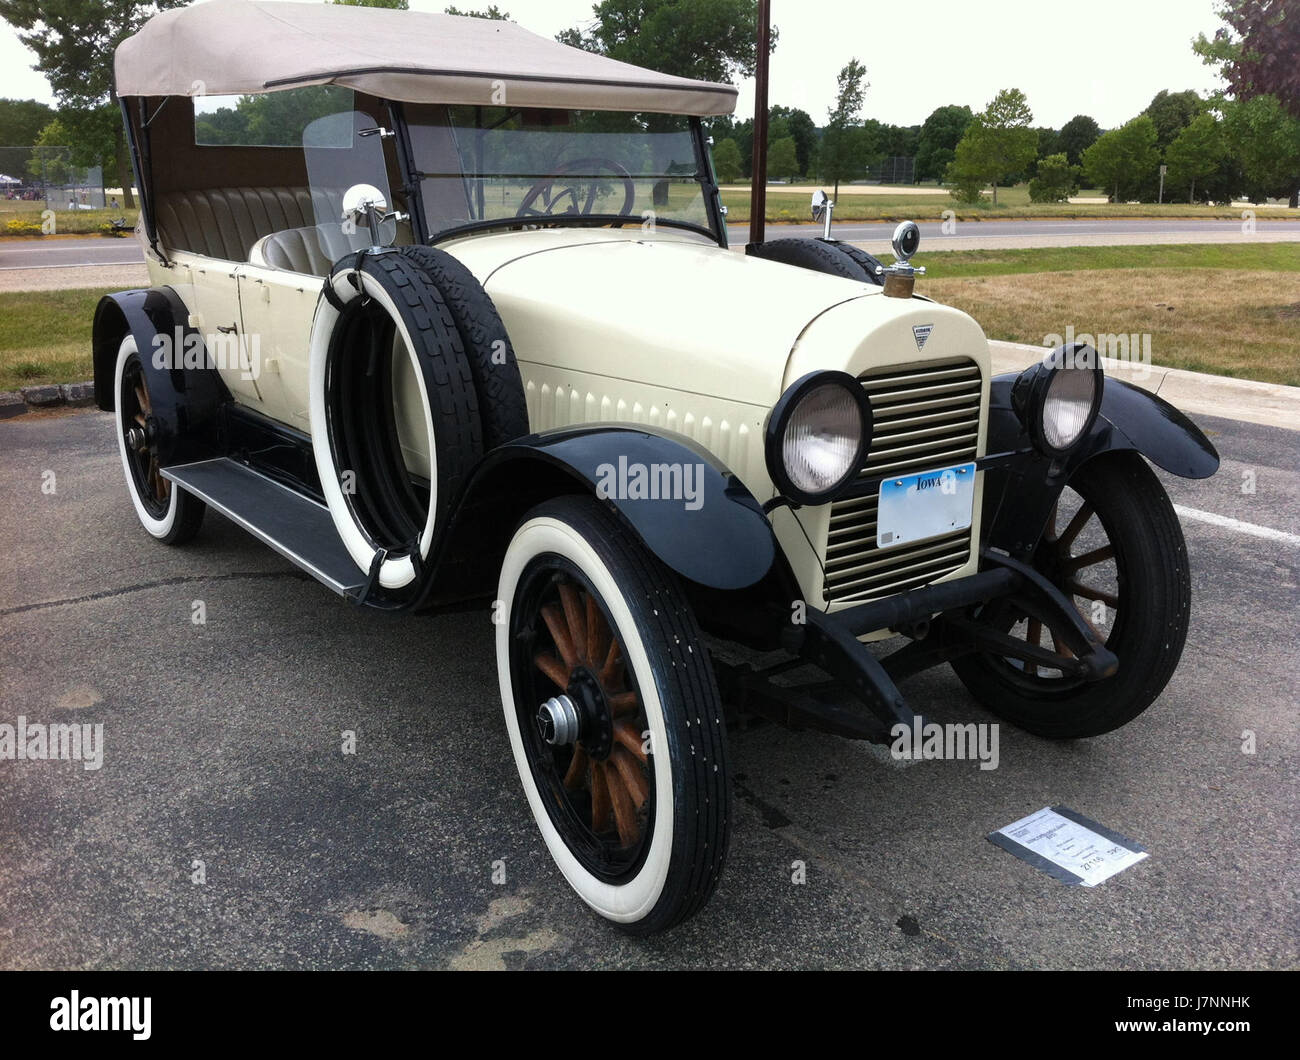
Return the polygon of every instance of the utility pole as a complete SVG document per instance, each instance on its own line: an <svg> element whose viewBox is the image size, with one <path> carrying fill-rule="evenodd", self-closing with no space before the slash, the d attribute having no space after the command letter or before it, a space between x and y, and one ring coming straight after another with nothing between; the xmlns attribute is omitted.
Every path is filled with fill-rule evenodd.
<svg viewBox="0 0 1300 1060"><path fill-rule="evenodd" d="M755 245L763 242L765 233L768 119L768 78L770 43L770 0L758 0L758 23L755 96L755 111L753 127L753 140L749 243Z"/></svg>

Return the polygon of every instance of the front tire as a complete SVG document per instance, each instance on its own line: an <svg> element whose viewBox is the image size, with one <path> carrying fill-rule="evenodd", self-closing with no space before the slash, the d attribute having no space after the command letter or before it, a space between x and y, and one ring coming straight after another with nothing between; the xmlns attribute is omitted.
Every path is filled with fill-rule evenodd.
<svg viewBox="0 0 1300 1060"><path fill-rule="evenodd" d="M1185 543L1178 518L1158 478L1137 452L1108 453L1087 462L1074 474L1053 512L1051 523L1034 556L1034 565L1067 595L1120 661L1114 676L1091 682L984 652L955 659L951 665L970 692L985 708L1031 733L1057 739L1092 737L1115 730L1143 712L1159 695L1174 672L1184 646L1190 616L1190 573ZM1004 610L998 627L1043 647L1052 647L1052 635L1040 622Z"/></svg>
<svg viewBox="0 0 1300 1060"><path fill-rule="evenodd" d="M587 497L562 497L534 508L516 531L503 562L498 592L497 659L506 726L526 796L548 849L566 880L595 912L629 933L644 935L666 929L696 913L710 898L723 869L730 826L730 788L720 699L712 667L700 643L698 627L676 579L657 562L616 518ZM576 725L567 735L538 724L544 709L556 710L564 702Z"/></svg>
<svg viewBox="0 0 1300 1060"><path fill-rule="evenodd" d="M114 378L114 409L118 446L129 493L140 522L151 536L165 544L180 545L193 538L201 526L206 508L204 503L163 476L156 445L152 439L152 403L135 338L128 333L119 346Z"/></svg>

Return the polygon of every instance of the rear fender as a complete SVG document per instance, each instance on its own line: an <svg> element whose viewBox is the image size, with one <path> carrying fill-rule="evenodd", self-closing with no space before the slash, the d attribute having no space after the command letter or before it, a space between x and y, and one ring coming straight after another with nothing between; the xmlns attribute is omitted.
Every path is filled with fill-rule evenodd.
<svg viewBox="0 0 1300 1060"><path fill-rule="evenodd" d="M92 336L95 395L98 407L107 412L115 409L114 377L119 347L128 333L134 337L148 386L160 462L165 467L220 455L219 424L220 408L232 398L213 365L200 333L188 325L188 310L174 290L164 287L119 292L102 297L95 311Z"/></svg>

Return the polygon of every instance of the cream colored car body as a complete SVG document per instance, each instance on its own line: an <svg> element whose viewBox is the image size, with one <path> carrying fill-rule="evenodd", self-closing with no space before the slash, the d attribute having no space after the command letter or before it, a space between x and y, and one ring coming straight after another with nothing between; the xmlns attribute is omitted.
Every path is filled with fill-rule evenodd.
<svg viewBox="0 0 1300 1060"><path fill-rule="evenodd" d="M921 298L888 298L874 285L816 273L727 250L701 236L665 228L652 232L635 229L560 228L468 236L441 244L477 275L505 322L526 388L530 427L536 431L587 423L632 423L680 433L703 445L762 502L778 494L764 466L764 433L769 412L785 388L810 371L835 369L857 376L882 368L968 358L980 367L979 455L985 450L990 359L986 337L970 316ZM230 358L221 374L238 401L308 434L307 350L322 281L317 277L177 252L166 266L149 254L152 282L176 288L193 311L190 323L208 335L237 321L246 345L256 340L259 372ZM825 610L821 556L826 555L831 505L792 510L779 506L771 516L778 539L809 604ZM974 536L966 563L936 581L965 576L977 568L978 543ZM411 467L427 466L427 453L407 452ZM981 483L977 481L973 525L979 527ZM419 415L408 399L402 419ZM912 329L930 327L923 344ZM421 435L398 427L404 439ZM400 392L413 399L414 383ZM410 372L404 356L395 362Z"/></svg>

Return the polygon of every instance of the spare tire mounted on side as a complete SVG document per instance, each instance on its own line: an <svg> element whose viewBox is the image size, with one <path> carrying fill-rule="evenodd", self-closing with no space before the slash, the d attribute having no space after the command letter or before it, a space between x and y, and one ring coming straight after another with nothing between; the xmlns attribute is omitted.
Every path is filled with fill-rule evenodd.
<svg viewBox="0 0 1300 1060"><path fill-rule="evenodd" d="M489 298L465 268L444 252L408 247L403 252L359 253L340 260L329 275L313 324L309 360L309 412L322 490L340 538L374 590L396 605L412 602L428 581L426 562L472 469L487 448L527 432L527 416L522 385L505 330Z"/></svg>
<svg viewBox="0 0 1300 1060"><path fill-rule="evenodd" d="M750 246L746 251L749 255L826 274L883 285L883 279L875 272L882 265L875 257L860 249L842 241L819 238L785 238Z"/></svg>

